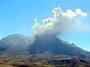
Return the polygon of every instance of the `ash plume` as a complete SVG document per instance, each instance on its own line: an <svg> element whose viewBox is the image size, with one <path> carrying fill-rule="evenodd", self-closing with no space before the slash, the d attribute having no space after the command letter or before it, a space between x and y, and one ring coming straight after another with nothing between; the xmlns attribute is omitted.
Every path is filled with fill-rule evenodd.
<svg viewBox="0 0 90 67"><path fill-rule="evenodd" d="M56 35L54 36L61 34L61 33L65 33L69 31L80 31L85 29L86 27L84 23L82 21L85 16L87 16L87 13L82 11L82 10L78 8L79 9L72 10L70 9L65 11L61 8L59 7L57 7L53 9L52 12L52 16L50 16L44 19L40 22L39 23L36 19L35 22L36 22L33 26L32 28L33 30L32 34L35 35L44 35L42 34Z"/></svg>

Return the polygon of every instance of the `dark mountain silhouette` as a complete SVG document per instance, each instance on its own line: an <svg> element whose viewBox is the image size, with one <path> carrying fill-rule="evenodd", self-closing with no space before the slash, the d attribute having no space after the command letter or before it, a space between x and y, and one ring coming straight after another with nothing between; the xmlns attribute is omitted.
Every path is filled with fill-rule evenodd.
<svg viewBox="0 0 90 67"><path fill-rule="evenodd" d="M28 48L29 53L34 55L47 53L53 55L64 55L73 56L77 56L83 58L87 58L88 57L89 58L90 57L90 53L84 50L79 47L78 48L75 44L71 43L71 44L65 41L60 40L58 37L51 35L44 35L42 36L35 36L33 43L29 46L29 50Z"/></svg>
<svg viewBox="0 0 90 67"><path fill-rule="evenodd" d="M78 47L74 44L73 43L69 43L66 41L64 41L57 37L52 35L45 35L41 36L37 35L33 38L29 39L31 38L23 35L17 34L13 35L10 35L0 40L0 52L1 54L12 55L19 55L23 54L23 55L27 54L34 55L43 55L41 56L48 54L47 56L50 55L56 56L63 55L73 56L77 56L81 58L88 59L90 59L90 52L88 52L84 50L79 47Z"/></svg>
<svg viewBox="0 0 90 67"><path fill-rule="evenodd" d="M13 55L17 54L21 55L20 54L25 52L23 51L25 51L27 46L28 46L29 43L30 45L29 40L30 42L29 38L23 35L17 34L13 34L15 35L10 35L0 40L0 52L3 54L8 54Z"/></svg>

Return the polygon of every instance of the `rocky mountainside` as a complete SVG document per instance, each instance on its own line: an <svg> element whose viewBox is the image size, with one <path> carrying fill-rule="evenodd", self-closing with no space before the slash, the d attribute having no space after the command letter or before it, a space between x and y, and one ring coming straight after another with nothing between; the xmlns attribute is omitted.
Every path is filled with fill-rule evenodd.
<svg viewBox="0 0 90 67"><path fill-rule="evenodd" d="M89 58L90 60L89 56L90 58L90 52L88 52L84 50L72 43L69 43L65 41L60 40L58 37L51 35L53 36L49 35L44 35L46 36L35 36L33 43L31 44L30 45L28 49L29 53L35 55L41 54L45 54L46 52L46 54L57 55L55 56L60 55L64 55L73 56L77 56L81 58Z"/></svg>
<svg viewBox="0 0 90 67"><path fill-rule="evenodd" d="M13 34L15 35L9 35L6 37L0 40L0 53L3 54L9 54L13 55L23 53L25 52L28 45L29 44L31 43L29 43L30 41L29 37L27 37L23 35L17 34Z"/></svg>
<svg viewBox="0 0 90 67"><path fill-rule="evenodd" d="M12 55L19 55L23 54L23 55L27 54L34 55L40 55L44 56L42 55L47 56L45 55L50 56L50 55L55 56L64 55L73 56L77 56L81 58L88 59L90 59L90 52L88 52L84 50L79 47L78 47L74 44L73 43L69 43L60 39L57 37L52 35L48 35L38 36L38 35L33 38L33 39L31 38L23 35L17 34L13 35L10 35L0 40L0 52L1 54ZM32 41L33 40L33 43Z"/></svg>

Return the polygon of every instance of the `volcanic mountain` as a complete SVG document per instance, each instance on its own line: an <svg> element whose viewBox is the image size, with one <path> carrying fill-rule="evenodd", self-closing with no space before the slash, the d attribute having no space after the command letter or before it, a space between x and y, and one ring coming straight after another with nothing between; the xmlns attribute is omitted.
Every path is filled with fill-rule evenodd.
<svg viewBox="0 0 90 67"><path fill-rule="evenodd" d="M3 54L15 55L26 54L34 55L47 54L55 56L64 55L73 56L77 56L83 58L90 59L90 52L88 52L84 50L79 47L78 47L74 44L73 43L69 43L66 41L64 41L57 37L52 35L45 35L41 36L37 35L33 38L31 36L31 40L30 37L24 36L25 35L16 34L14 35L10 35L0 40L0 53Z"/></svg>
<svg viewBox="0 0 90 67"><path fill-rule="evenodd" d="M0 42L0 52L1 54L12 55L19 55L23 53L27 52L26 49L28 45L29 43L30 45L29 40L30 42L29 37L23 35L17 34L13 34L15 35L8 35L8 36L1 39Z"/></svg>
<svg viewBox="0 0 90 67"><path fill-rule="evenodd" d="M38 36L36 35L33 42L30 44L28 50L30 54L36 55L41 54L46 54L44 53L48 54L56 56L54 55L58 56L56 55L64 55L73 56L77 56L83 58L87 58L88 57L89 59L90 55L90 52L88 52L79 47L72 43L68 43L67 41L64 41L57 37L52 35L48 35Z"/></svg>

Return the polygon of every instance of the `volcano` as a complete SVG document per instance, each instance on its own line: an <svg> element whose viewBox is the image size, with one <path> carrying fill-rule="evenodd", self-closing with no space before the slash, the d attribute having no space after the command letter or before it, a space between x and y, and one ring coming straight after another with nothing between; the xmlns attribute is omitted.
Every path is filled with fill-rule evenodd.
<svg viewBox="0 0 90 67"><path fill-rule="evenodd" d="M28 49L29 53L35 55L48 53L48 54L56 56L63 55L71 56L75 56L83 58L89 58L90 56L90 52L88 52L77 46L73 43L69 43L66 41L64 41L57 37L52 35L46 35L40 36L36 35L34 38L34 42L33 40L32 44L29 45Z"/></svg>
<svg viewBox="0 0 90 67"><path fill-rule="evenodd" d="M76 56L81 58L90 59L90 52L86 51L72 43L68 43L67 41L64 41L57 37L58 36L48 35L43 35L41 36L37 35L34 37L30 39L31 38L23 35L19 35L21 34L17 35L16 34L14 35L10 35L6 37L1 39L0 42L0 53L2 54L15 55L19 55L23 54L23 55L27 54L32 55L37 55L35 56L39 55L44 54L42 55L47 54L54 56L66 55L69 56Z"/></svg>

